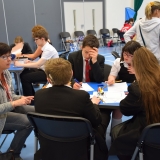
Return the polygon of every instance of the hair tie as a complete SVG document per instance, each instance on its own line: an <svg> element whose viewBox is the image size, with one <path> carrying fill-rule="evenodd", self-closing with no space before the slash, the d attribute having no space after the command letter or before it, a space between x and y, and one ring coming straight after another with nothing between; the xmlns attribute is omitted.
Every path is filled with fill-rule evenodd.
<svg viewBox="0 0 160 160"><path fill-rule="evenodd" d="M150 2L151 8L154 4L154 2Z"/></svg>

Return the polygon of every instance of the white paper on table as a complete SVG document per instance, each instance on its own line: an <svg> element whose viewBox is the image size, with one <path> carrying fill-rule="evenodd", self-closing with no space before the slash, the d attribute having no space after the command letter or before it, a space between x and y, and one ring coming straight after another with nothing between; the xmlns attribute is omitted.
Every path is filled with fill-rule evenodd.
<svg viewBox="0 0 160 160"><path fill-rule="evenodd" d="M104 103L118 103L127 96L125 95L124 91L119 91L121 92L116 91L118 92L105 92L103 98L102 98Z"/></svg>
<svg viewBox="0 0 160 160"><path fill-rule="evenodd" d="M52 84L50 83L45 87L48 88L52 87Z"/></svg>
<svg viewBox="0 0 160 160"><path fill-rule="evenodd" d="M94 89L86 83L82 83L82 88L81 86L80 90L90 91L94 91Z"/></svg>
<svg viewBox="0 0 160 160"><path fill-rule="evenodd" d="M119 92L124 91L122 92L129 90L127 89L128 87L126 82L121 82L123 83L115 83L112 85L108 85L108 91L111 92Z"/></svg>
<svg viewBox="0 0 160 160"><path fill-rule="evenodd" d="M124 92L124 91L120 92L104 92L104 94L102 95L98 95L98 93L97 92L93 92L93 95L90 95L90 98L94 97L92 96L100 97L103 101L103 103L119 103L120 101L126 97L126 96Z"/></svg>

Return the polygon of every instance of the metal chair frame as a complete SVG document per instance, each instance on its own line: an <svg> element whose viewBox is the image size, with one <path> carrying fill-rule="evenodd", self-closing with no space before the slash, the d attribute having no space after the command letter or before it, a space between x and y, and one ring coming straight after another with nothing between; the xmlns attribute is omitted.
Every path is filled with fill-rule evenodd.
<svg viewBox="0 0 160 160"><path fill-rule="evenodd" d="M35 152L37 151L38 147L38 137L39 135L52 141L61 142L73 142L76 140L81 140L88 137L89 139L90 137L90 160L93 160L94 158L94 151L95 137L92 128L91 124L87 119L79 117L59 116L42 114L33 112L29 112L27 115L28 118L34 128L35 138Z"/></svg>
<svg viewBox="0 0 160 160"><path fill-rule="evenodd" d="M137 144L137 146L134 152L131 160L135 160L137 156L138 152L139 152L139 160L143 160L144 158L144 147L143 149L144 144L148 141L147 140L151 143L152 143L152 146L155 142L157 143L159 143L159 149L160 147L160 138L158 141L158 142L156 140L157 137L158 139L160 134L160 123L157 123L149 125L144 128L142 133ZM154 139L154 143L153 140L153 138ZM154 131L154 136L153 134ZM152 138L151 136L152 134Z"/></svg>
<svg viewBox="0 0 160 160"><path fill-rule="evenodd" d="M66 42L66 38L70 38L71 40L71 36L69 32L61 32L60 35L61 40L64 47L66 51L68 51L67 48L66 44L69 42Z"/></svg>
<svg viewBox="0 0 160 160"><path fill-rule="evenodd" d="M102 42L103 40L103 37L102 39L103 34L108 34L109 36L105 38L107 41L113 38L111 37L109 29L100 29L100 31ZM104 42L103 42L103 46L105 46Z"/></svg>

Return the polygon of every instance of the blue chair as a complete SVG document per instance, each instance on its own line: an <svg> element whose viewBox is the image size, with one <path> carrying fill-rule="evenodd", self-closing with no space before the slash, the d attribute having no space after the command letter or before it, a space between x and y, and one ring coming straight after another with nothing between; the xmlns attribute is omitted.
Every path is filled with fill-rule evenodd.
<svg viewBox="0 0 160 160"><path fill-rule="evenodd" d="M131 160L136 160L136 159L138 155L139 152L139 160L152 160L150 159L156 160L160 159L160 123L156 123L154 124L148 125L148 126L144 128L142 133L137 144L137 146L134 152Z"/></svg>
<svg viewBox="0 0 160 160"><path fill-rule="evenodd" d="M30 112L26 115L34 128L35 136L36 140L35 149L37 149L37 141L39 140L40 145L41 157L39 158L50 160L60 160L58 159L74 160L78 158L80 158L76 155L81 156L81 153L85 155L86 157L83 156L83 160L88 160L89 155L88 150L89 150L88 146L90 146L90 160L94 160L94 148L95 138L94 133L93 133L91 124L87 119L79 117L59 116L42 114ZM77 149L80 146L76 144L85 144L83 145L81 150ZM89 143L90 145L87 144Z"/></svg>

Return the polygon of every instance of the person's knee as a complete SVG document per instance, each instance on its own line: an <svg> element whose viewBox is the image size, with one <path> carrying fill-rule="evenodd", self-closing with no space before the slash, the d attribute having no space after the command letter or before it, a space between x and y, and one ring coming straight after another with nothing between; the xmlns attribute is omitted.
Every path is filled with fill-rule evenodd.
<svg viewBox="0 0 160 160"><path fill-rule="evenodd" d="M27 114L29 112L35 112L35 107L30 105L24 105L22 106L14 108L16 109L14 110L18 113Z"/></svg>

